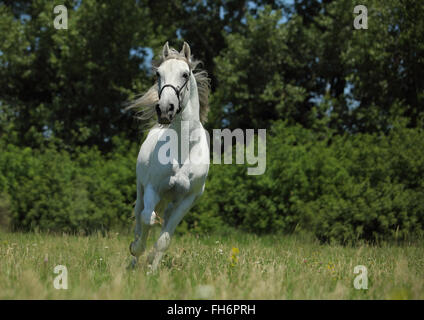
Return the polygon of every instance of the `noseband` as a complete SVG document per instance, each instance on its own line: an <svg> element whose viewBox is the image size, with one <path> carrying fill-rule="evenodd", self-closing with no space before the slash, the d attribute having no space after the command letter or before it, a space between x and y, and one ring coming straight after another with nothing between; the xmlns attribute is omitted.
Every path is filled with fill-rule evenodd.
<svg viewBox="0 0 424 320"><path fill-rule="evenodd" d="M186 85L187 85L188 81L190 78L190 74L189 75L184 83L181 87L182 88L177 88L171 84L167 84L163 86L159 92L159 100L160 100L162 92L166 87L169 87L173 89L178 99L178 108L176 114L180 113L182 109L181 104L180 96L181 92ZM191 74L191 71L189 71L190 72Z"/></svg>

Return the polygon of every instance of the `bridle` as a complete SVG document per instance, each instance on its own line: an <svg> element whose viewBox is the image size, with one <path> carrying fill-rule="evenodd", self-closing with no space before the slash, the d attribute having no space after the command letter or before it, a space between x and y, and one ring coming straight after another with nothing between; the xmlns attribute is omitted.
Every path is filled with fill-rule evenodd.
<svg viewBox="0 0 424 320"><path fill-rule="evenodd" d="M162 91L167 87L169 87L173 89L178 99L178 108L176 114L180 113L182 109L181 104L180 96L181 92L183 89L187 84L190 78L191 70L189 70L189 75L184 83L181 87L182 88L177 88L171 84L167 84L163 86L159 92L159 100L161 97Z"/></svg>

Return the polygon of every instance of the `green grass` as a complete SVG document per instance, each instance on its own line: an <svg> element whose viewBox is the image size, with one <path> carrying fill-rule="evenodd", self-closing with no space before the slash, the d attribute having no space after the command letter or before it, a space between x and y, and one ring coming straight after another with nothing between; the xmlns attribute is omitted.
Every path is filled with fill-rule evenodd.
<svg viewBox="0 0 424 320"><path fill-rule="evenodd" d="M222 299L424 299L424 246L422 242L391 245L346 247L337 245L323 245L307 237L297 236L256 236L237 232L226 236L195 236L189 234L175 237L156 274L148 274L144 255L135 271L126 269L130 260L128 246L131 240L131 236L112 233L105 235L83 236L53 235L38 233L0 233L0 299L195 299L199 298ZM356 276L353 272L355 265L365 265L368 270L368 290L356 290L352 284ZM57 276L53 271L56 265L65 265L68 270L68 290L58 290L53 287L53 280ZM239 248L239 253L234 256L232 248ZM149 245L154 243L150 238Z"/></svg>

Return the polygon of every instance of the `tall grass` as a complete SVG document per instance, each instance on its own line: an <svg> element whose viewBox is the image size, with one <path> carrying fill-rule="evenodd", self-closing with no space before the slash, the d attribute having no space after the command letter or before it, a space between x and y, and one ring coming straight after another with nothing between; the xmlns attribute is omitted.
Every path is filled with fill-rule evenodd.
<svg viewBox="0 0 424 320"><path fill-rule="evenodd" d="M143 257L137 269L127 270L130 259L128 249L131 236L117 233L101 234L89 236L51 235L42 233L0 233L0 299L227 299L424 299L424 246L422 242L392 245L384 244L378 246L360 245L353 247L345 247L337 245L323 245L311 238L303 236L257 236L235 232L225 235L196 236L189 234L176 236L157 273L151 275ZM352 284L356 276L353 272L356 265L365 265L368 271L368 290L356 290ZM66 265L68 272L68 290L58 290L53 287L53 280L58 275L53 272L55 265ZM153 245L153 237L148 244Z"/></svg>

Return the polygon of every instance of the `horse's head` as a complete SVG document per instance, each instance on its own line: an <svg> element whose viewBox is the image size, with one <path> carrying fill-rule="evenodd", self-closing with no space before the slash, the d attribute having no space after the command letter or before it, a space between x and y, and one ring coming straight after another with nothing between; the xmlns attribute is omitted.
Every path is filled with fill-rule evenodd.
<svg viewBox="0 0 424 320"><path fill-rule="evenodd" d="M167 42L164 46L162 53L164 62L157 68L158 88L159 100L155 107L156 112L158 116L158 122L161 124L168 124L175 118L177 114L181 112L189 96L191 71L189 65L191 55L191 51L189 46L185 41L181 53L177 54L171 52Z"/></svg>
<svg viewBox="0 0 424 320"><path fill-rule="evenodd" d="M198 117L203 124L206 121L209 108L208 103L208 97L210 89L210 81L205 70L201 70L197 68L200 62L191 56L189 44L184 43L181 52L169 47L167 42L163 48L162 53L158 59L153 60L153 69L157 74L157 82L152 86L140 97L129 104L126 110L132 109L137 110L137 115L140 120L152 120L157 118L160 124L168 124L176 118L180 112L183 113L184 109L188 104L188 100L192 99L190 116L194 118Z"/></svg>

